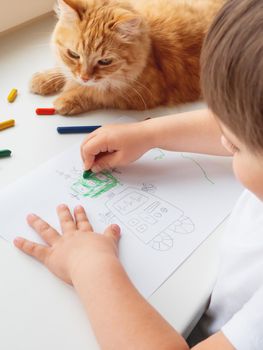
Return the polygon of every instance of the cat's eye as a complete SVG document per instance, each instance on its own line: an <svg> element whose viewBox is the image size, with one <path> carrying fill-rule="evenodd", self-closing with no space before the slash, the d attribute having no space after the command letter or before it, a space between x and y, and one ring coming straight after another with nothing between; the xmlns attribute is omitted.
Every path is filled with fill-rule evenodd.
<svg viewBox="0 0 263 350"><path fill-rule="evenodd" d="M98 64L104 66L110 65L112 63L112 59L102 59L98 61Z"/></svg>
<svg viewBox="0 0 263 350"><path fill-rule="evenodd" d="M67 52L70 57L74 59L79 59L80 57L80 55L73 51L69 49L68 48Z"/></svg>

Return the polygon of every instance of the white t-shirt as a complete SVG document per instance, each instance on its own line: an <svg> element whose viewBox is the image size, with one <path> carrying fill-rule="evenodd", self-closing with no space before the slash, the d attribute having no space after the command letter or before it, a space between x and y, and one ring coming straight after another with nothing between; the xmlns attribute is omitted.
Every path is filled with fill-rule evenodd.
<svg viewBox="0 0 263 350"><path fill-rule="evenodd" d="M263 350L263 203L253 194L246 190L239 199L230 217L227 229L222 242L221 266L217 280L211 296L210 304L206 313L201 320L199 325L206 333L206 337L221 330L237 350Z"/></svg>

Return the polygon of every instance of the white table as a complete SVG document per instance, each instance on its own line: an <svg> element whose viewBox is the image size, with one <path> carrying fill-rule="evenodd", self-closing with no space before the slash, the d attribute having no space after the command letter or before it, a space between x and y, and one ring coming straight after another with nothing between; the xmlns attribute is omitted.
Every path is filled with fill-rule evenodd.
<svg viewBox="0 0 263 350"><path fill-rule="evenodd" d="M13 151L12 159L0 159L0 189L4 187L81 139L82 135L58 135L55 128L59 125L71 125L74 119L74 124L102 124L112 122L122 115L129 115L141 120L147 115L154 117L202 107L202 104L193 104L179 108L159 108L148 112L120 111L97 111L78 117L67 118L58 116L46 117L36 117L34 111L36 107L51 106L52 97L47 98L31 95L28 91L28 82L32 74L36 71L51 67L54 61L48 44L54 23L54 17L46 17L36 22L0 37L1 54L0 59L0 120L12 118L16 119L17 127L0 132L0 149L8 148ZM0 239L0 274L1 278L0 297L0 347L5 350L55 350L59 349L68 350L99 349L86 316L72 288L59 281L39 264L16 250L11 244ZM219 227L194 253L150 298L149 302L179 331L187 336L204 310L214 281L218 264L218 243L223 227ZM5 99L12 87L19 89L19 96L14 104L8 104ZM10 220L14 220L16 213L10 213ZM19 236L24 232L17 232Z"/></svg>

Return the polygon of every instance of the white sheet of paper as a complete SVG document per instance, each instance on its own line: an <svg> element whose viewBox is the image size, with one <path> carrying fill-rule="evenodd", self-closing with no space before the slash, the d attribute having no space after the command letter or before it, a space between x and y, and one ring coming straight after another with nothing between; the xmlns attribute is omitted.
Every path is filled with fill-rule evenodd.
<svg viewBox="0 0 263 350"><path fill-rule="evenodd" d="M6 188L0 194L0 236L11 242L18 235L36 241L42 242L32 229L27 226L25 218L30 213L36 213L59 230L59 225L55 209L58 204L65 203L72 208L80 203L84 206L96 231L101 232L111 223L118 223L122 229L122 237L120 243L120 258L133 283L145 297L149 297L227 216L230 212L242 189L233 176L231 166L231 159L223 157L213 157L195 154L186 154L162 151L157 149L150 151L136 162L124 168L115 169L112 174L100 175L85 181L82 177L82 163L80 158L79 145L75 146L41 166L27 176Z"/></svg>

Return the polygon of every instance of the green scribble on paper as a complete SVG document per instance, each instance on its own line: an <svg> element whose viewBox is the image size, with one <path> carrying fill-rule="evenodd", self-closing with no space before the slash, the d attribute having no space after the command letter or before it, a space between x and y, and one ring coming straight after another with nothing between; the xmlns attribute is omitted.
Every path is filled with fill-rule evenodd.
<svg viewBox="0 0 263 350"><path fill-rule="evenodd" d="M85 179L82 177L76 182L71 186L71 190L75 193L74 194L80 195L83 197L96 198L107 192L119 184L119 182L111 173L107 172L102 172L97 174L93 173L88 177L90 178Z"/></svg>
<svg viewBox="0 0 263 350"><path fill-rule="evenodd" d="M207 181L208 181L212 184L214 185L215 183L209 178L207 173L201 165L194 159L181 153L181 157L189 160L196 164L197 166L202 172Z"/></svg>
<svg viewBox="0 0 263 350"><path fill-rule="evenodd" d="M160 160L161 160L165 158L165 154L162 150L158 149L159 155L154 158L154 160L157 160L155 161Z"/></svg>

